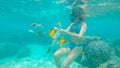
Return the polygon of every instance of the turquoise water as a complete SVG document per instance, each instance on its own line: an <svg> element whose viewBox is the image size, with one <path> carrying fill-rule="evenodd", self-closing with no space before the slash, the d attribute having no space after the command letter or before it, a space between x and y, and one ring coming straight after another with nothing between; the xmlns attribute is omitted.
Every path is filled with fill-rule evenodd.
<svg viewBox="0 0 120 68"><path fill-rule="evenodd" d="M58 27L58 21L61 21L62 27L64 30L70 23L70 17L69 15L71 10L67 8L68 6L68 4L64 2L61 1L63 0L11 0L13 1L7 0L0 0L0 68L56 68L54 59L53 58L53 54L56 49L58 48L56 45L49 55L46 55L46 52L52 41L50 37L49 36L49 31L54 27ZM120 49L120 1L118 0L89 0L88 3L87 12L89 16L86 20L86 22L88 26L86 35L98 36L102 37L104 41L108 41L113 49L113 53L114 55L112 60L111 60L117 67L115 68L120 68L120 56L116 55L120 52L119 47ZM29 26L33 23L37 23L42 24L43 28L41 29L44 33L45 34L41 37L39 37L29 32L28 30L32 29L39 30L39 28L36 28ZM84 68L88 67L89 68L91 66L84 66L75 62L69 67L74 68ZM94 66L91 68L95 68ZM114 61L117 60L119 61Z"/></svg>

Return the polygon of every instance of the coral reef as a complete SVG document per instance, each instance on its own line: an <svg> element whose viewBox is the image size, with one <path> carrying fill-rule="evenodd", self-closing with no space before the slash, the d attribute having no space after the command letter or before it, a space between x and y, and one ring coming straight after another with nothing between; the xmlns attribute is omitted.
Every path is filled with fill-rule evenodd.
<svg viewBox="0 0 120 68"><path fill-rule="evenodd" d="M120 39L116 40L115 40L112 45L113 49L114 47L115 53L119 58L120 56Z"/></svg>
<svg viewBox="0 0 120 68"><path fill-rule="evenodd" d="M95 40L97 41L93 40L95 41L91 41L84 49L86 60L85 60L82 62L78 61L79 59L80 61L81 57L80 55L78 60L78 57L77 60L76 58L77 62L81 63L82 65L87 66L91 68L96 68L96 67L100 65L98 64L101 64L105 62L110 59L111 53L111 49L109 45L110 44L102 40Z"/></svg>
<svg viewBox="0 0 120 68"><path fill-rule="evenodd" d="M102 64L101 64L96 68L120 68L120 58L116 56L112 56L112 58L106 62Z"/></svg>

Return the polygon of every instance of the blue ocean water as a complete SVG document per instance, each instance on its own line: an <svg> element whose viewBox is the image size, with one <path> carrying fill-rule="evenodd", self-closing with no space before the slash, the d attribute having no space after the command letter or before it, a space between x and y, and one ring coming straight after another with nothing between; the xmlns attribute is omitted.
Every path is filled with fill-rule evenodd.
<svg viewBox="0 0 120 68"><path fill-rule="evenodd" d="M50 37L49 36L49 31L54 27L58 27L58 21L60 21L63 29L66 29L71 22L70 21L70 12L71 10L67 8L68 6L69 5L65 2L63 2L68 0L11 0L13 1L7 0L0 0L0 68L47 68L51 67L52 68L56 68L54 59L53 58L53 53L49 53L51 54L47 56L45 54L52 41ZM116 46L116 45L120 45L120 20L120 1L118 0L89 0L88 2L87 13L89 16L86 20L87 26L88 26L87 30L86 35L100 36L101 37L105 40L110 41L108 42L112 43L116 40L118 40L118 42L114 46L120 48L120 46ZM39 30L37 29L39 28L34 28L30 26L33 23L37 23L42 24L43 28L41 29L43 33L45 34L41 37L36 36L28 31L31 29ZM85 68L84 66L73 63L71 66L71 68L78 68L82 67ZM58 47L54 48L53 52L57 49L57 48ZM116 52L120 52L119 48Z"/></svg>

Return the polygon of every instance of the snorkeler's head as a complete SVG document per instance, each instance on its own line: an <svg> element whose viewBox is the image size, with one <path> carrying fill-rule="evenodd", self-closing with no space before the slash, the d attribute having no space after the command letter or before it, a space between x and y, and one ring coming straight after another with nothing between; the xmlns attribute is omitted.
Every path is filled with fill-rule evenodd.
<svg viewBox="0 0 120 68"><path fill-rule="evenodd" d="M78 16L74 21L73 23L76 24L78 24L84 21L83 18L81 18Z"/></svg>

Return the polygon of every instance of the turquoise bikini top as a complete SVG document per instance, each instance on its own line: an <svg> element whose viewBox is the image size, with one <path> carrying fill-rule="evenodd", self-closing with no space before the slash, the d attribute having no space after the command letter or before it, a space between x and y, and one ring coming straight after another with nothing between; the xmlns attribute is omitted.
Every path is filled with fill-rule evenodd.
<svg viewBox="0 0 120 68"><path fill-rule="evenodd" d="M70 29L70 32L74 33L79 34L80 30L81 29L80 24L73 24ZM67 35L64 35L64 38L70 41L71 41L71 37Z"/></svg>
<svg viewBox="0 0 120 68"><path fill-rule="evenodd" d="M70 32L71 32L79 34L80 30L81 29L80 24L73 24L71 27Z"/></svg>

